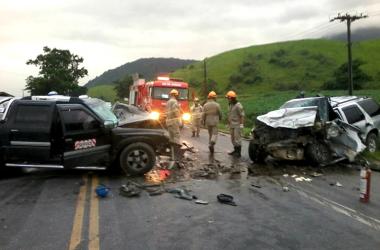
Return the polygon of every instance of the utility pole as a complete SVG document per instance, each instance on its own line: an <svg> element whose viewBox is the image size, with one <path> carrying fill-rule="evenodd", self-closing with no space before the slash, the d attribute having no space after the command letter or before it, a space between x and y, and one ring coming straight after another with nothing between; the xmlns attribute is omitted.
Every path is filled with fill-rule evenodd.
<svg viewBox="0 0 380 250"><path fill-rule="evenodd" d="M369 17L367 16L369 15L362 15L364 14L356 15L351 15L347 13L345 15L341 15L339 12L337 16L329 20L332 22L336 20L340 20L342 22L346 21L347 23L347 37L348 57L348 70L349 96L353 95L353 85L352 66L352 53L351 49L352 45L351 40L351 23L356 20Z"/></svg>
<svg viewBox="0 0 380 250"><path fill-rule="evenodd" d="M204 68L203 66L204 72L203 71L204 75L204 94L207 96L208 93L206 92L208 91L207 86L207 69L206 62L207 58L205 58L204 61Z"/></svg>

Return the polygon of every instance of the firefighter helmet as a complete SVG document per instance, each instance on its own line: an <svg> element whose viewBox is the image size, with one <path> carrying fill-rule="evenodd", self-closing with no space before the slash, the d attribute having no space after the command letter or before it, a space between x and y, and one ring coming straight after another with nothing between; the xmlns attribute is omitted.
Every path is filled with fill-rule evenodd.
<svg viewBox="0 0 380 250"><path fill-rule="evenodd" d="M179 93L176 89L173 89L170 91L170 95L178 96L179 94Z"/></svg>
<svg viewBox="0 0 380 250"><path fill-rule="evenodd" d="M237 96L235 92L233 91L228 91L226 95L226 98L236 98Z"/></svg>
<svg viewBox="0 0 380 250"><path fill-rule="evenodd" d="M209 91L208 98L216 98L217 96L217 95L214 91L211 91L210 93Z"/></svg>

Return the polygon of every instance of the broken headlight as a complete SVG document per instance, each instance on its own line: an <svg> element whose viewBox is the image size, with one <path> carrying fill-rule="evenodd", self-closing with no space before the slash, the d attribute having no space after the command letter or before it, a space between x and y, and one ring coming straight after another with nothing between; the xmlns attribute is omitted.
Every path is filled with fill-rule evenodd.
<svg viewBox="0 0 380 250"><path fill-rule="evenodd" d="M335 137L339 136L340 129L339 128L337 125L332 125L327 129L327 133L328 137Z"/></svg>

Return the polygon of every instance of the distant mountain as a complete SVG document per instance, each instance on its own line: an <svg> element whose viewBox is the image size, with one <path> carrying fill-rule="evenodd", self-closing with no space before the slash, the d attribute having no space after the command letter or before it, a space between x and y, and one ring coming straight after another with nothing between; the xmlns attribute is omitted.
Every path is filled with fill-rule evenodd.
<svg viewBox="0 0 380 250"><path fill-rule="evenodd" d="M380 27L370 27L366 28L362 28L354 30L352 30L351 35L352 42L353 41L361 41L375 39L379 39L380 37ZM327 39L334 40L346 41L347 37L347 33L341 33L337 34L331 35L326 36Z"/></svg>
<svg viewBox="0 0 380 250"><path fill-rule="evenodd" d="M100 85L104 85L113 84L114 81L118 80L128 74L138 73L143 76L146 80L150 80L156 77L160 73L169 73L182 68L190 64L197 62L196 60L188 60L173 58L144 58L131 62L127 63L116 68L105 71L104 73L91 80L84 85L88 88Z"/></svg>

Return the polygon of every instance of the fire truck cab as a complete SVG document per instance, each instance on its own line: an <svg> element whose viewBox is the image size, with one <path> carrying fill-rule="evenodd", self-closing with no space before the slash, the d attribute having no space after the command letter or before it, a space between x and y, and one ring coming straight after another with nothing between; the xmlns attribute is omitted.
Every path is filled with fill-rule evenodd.
<svg viewBox="0 0 380 250"><path fill-rule="evenodd" d="M164 122L166 117L166 103L169 98L169 93L172 89L176 89L179 93L178 102L180 106L182 114L182 122L184 123L189 122L191 117L190 113L189 104L189 88L188 83L182 81L177 79L171 79L168 77L159 76L156 80L147 82L143 79L136 79L130 89L129 104L134 105L145 111L149 112L152 118L162 120L160 121Z"/></svg>

